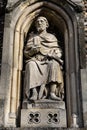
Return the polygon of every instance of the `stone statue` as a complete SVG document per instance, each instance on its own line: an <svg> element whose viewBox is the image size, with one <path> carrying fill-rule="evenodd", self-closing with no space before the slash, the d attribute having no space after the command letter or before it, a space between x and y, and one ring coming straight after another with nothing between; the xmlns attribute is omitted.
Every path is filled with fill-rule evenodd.
<svg viewBox="0 0 87 130"><path fill-rule="evenodd" d="M24 54L26 58L25 75L24 84L25 94L28 100L36 100L45 98L59 101L63 100L64 90L63 75L62 71L62 67L63 61L61 60L62 52L61 48L59 47L58 42L55 36L54 35L47 32L47 29L49 25L47 20L46 18L41 16L37 18L36 23L37 34L33 34L29 37L26 45L24 50Z"/></svg>

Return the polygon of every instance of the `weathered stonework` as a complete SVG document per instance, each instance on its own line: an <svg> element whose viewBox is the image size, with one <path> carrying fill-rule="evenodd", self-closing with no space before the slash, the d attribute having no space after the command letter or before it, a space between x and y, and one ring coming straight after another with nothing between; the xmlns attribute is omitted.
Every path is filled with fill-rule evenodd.
<svg viewBox="0 0 87 130"><path fill-rule="evenodd" d="M86 115L87 111L87 95L86 97L87 89L86 90L87 82L87 68L85 68L85 62L83 56L84 58L84 36L83 23L84 23L83 19L83 15L81 13L83 4L83 1L79 0L73 0L73 4L72 2L67 0L68 1L51 0L47 1L43 0L44 1L32 0L33 1L27 0L26 1L20 0L22 1L14 0L8 0L7 8L5 18L4 38L3 47L2 69L1 81L0 94L1 100L2 98L0 109L1 114L0 124L5 126L8 127L18 127L18 121L20 118L20 114L22 98L20 94L22 89L21 86L21 75L23 67L23 53L24 41L24 37L26 37L29 30L34 20L38 15L39 14L43 15L44 14L47 18L55 24L56 28L60 30L62 35L66 34L65 37L65 55L67 58L67 60L65 60L66 68L66 95L67 117L67 121L68 127L76 127L77 124L79 127L83 127L83 122L86 128L87 124L87 119ZM86 17L85 18L85 36L86 34ZM23 128L23 129L27 130L28 129L34 129L32 128ZM9 128L9 129L14 130L17 128ZM78 44L79 42L79 46L82 48L78 48ZM79 56L78 49L80 53L80 58ZM3 108L4 102L5 100L5 105ZM33 128L35 129L40 129L42 128ZM73 116L74 113L77 116ZM77 26L78 28L79 31L77 31ZM85 42L86 40L86 35L85 37ZM19 129L17 130L22 129L22 128L18 128ZM79 57L80 59L80 64L79 61ZM71 50L73 51L69 51L69 49ZM3 120L4 118L4 122L3 124ZM62 27L63 29L60 28ZM67 35L70 34L69 36ZM76 36L78 35L79 37ZM83 47L82 45L83 42ZM81 77L81 82L80 80ZM5 128L0 128L3 129ZM48 129L50 128L45 128ZM86 16L86 12L85 15Z"/></svg>
<svg viewBox="0 0 87 130"><path fill-rule="evenodd" d="M84 25L85 37L85 41L86 53L86 67L87 65L87 1L85 0L84 1Z"/></svg>

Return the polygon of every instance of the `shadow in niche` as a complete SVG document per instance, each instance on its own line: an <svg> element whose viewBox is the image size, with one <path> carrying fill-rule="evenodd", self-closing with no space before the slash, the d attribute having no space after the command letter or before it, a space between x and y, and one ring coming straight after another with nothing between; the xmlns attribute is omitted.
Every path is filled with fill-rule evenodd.
<svg viewBox="0 0 87 130"><path fill-rule="evenodd" d="M20 96L21 94L20 101L20 105L19 106L21 107L18 107L17 116L16 121L16 125L17 127L21 127L20 123L21 119L21 111L23 98L23 88L24 78L23 80L24 75L24 71L22 71L21 74L21 85Z"/></svg>
<svg viewBox="0 0 87 130"><path fill-rule="evenodd" d="M55 35L58 41L58 43L61 48L63 53L62 54L62 59L64 63L63 66L63 72L65 72L65 56L64 53L65 55L64 44L64 33L62 29L61 30L59 29L62 28L62 24L61 27L58 27L61 25L57 26L59 25L55 25L55 20L52 18L48 16L46 15L48 14L43 13L41 14L38 16L42 16L46 17L49 23L49 28L48 26L47 32L52 34ZM21 101L21 106L20 104L21 108L20 106L18 113L20 113L18 114L17 123L18 128L20 125L20 117L21 119L20 115L21 115L20 110L22 107L23 100L25 96L24 93L24 81L25 67L25 59L24 61L25 58L23 54L23 67L21 81L21 99L20 97ZM35 19L34 22L32 22L31 26L27 35L24 42L24 47L26 45L28 38L30 34L30 33L34 32L32 33L36 33L35 23ZM65 73L63 74L64 82L64 101L66 105L66 100L65 102L66 96L66 91L65 87L66 89L65 82Z"/></svg>

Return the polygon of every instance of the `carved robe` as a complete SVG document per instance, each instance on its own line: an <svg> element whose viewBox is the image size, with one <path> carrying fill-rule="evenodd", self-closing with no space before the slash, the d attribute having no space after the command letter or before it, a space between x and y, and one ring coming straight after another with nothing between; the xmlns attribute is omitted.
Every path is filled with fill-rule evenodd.
<svg viewBox="0 0 87 130"><path fill-rule="evenodd" d="M40 86L44 84L47 85L51 83L52 82L54 82L58 84L61 84L62 89L63 87L63 77L61 69L61 60L59 56L58 57L58 53L62 53L60 51L59 45L58 47L58 42L55 36L49 33L48 33L44 35L37 35L39 34L32 36L34 37L29 38L27 44L25 48L24 53L27 58L25 70L25 80L24 82L25 92L28 98L29 96L30 89ZM54 58L48 58L47 55L49 55L52 51L53 55ZM36 47L38 48L35 52L34 47L36 48Z"/></svg>

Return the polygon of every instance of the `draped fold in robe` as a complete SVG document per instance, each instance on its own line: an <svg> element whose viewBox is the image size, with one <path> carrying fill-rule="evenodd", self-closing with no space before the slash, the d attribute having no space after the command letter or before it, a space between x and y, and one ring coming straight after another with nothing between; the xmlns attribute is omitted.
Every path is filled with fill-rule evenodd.
<svg viewBox="0 0 87 130"><path fill-rule="evenodd" d="M28 39L28 41L24 51L25 56L29 59L28 60L26 64L25 71L25 79L24 83L25 91L26 95L29 96L29 93L30 89L40 86L43 84L48 84L52 82L55 82L59 84L62 84L62 88L63 86L63 78L61 69L61 65L60 65L59 61L54 58L49 60L48 58L44 58L52 51L54 52L54 57L58 57L58 53L62 53L58 51L60 51L59 45L58 47L58 42L55 36L49 33L46 34L41 36L37 35L34 36ZM28 50L28 48L33 47L35 46L39 46L40 48L39 52L35 54L33 54L31 50Z"/></svg>

